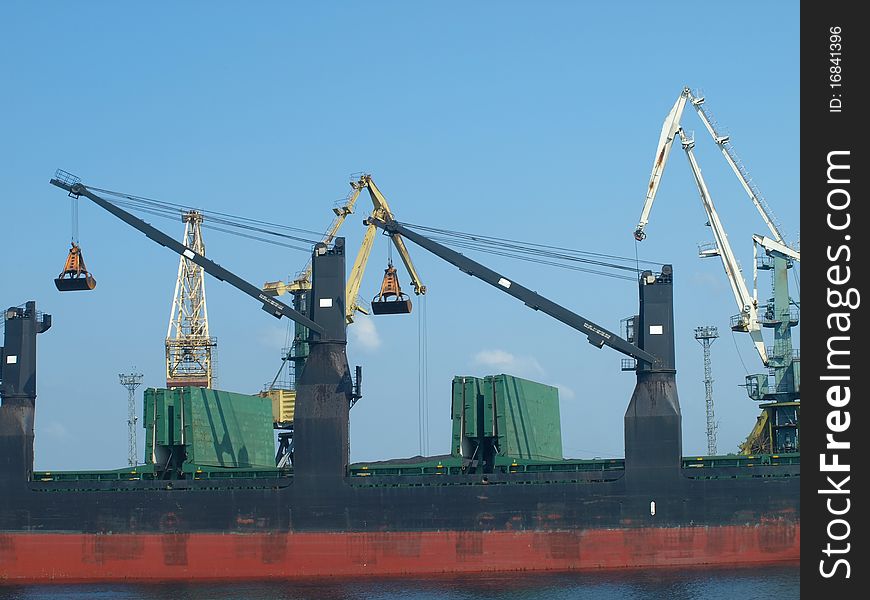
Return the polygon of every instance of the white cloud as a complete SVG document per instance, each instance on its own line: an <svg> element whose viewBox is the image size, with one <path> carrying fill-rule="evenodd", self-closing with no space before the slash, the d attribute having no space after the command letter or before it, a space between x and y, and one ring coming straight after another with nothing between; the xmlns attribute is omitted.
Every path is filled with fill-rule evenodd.
<svg viewBox="0 0 870 600"><path fill-rule="evenodd" d="M559 396L560 400L573 400L576 396L575 392L569 387L563 384L555 383L553 387L557 387L559 391Z"/></svg>
<svg viewBox="0 0 870 600"><path fill-rule="evenodd" d="M534 357L526 356L518 356L503 350L495 349L489 349L477 352L474 356L474 363L479 366L485 367L489 369L494 369L507 374L512 374L520 376L540 376L544 374L544 370L540 364Z"/></svg>
<svg viewBox="0 0 870 600"><path fill-rule="evenodd" d="M354 323L348 327L348 329L354 342L365 350L375 350L380 347L382 342L373 320L369 317L362 315L358 315L354 317Z"/></svg>
<svg viewBox="0 0 870 600"><path fill-rule="evenodd" d="M68 429L60 422L51 422L40 428L40 433L49 437L60 439L68 439L70 436Z"/></svg>

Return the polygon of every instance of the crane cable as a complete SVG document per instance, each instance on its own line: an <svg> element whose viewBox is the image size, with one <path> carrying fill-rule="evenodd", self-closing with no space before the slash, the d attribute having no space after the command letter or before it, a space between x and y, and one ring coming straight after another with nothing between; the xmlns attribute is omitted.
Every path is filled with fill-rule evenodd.
<svg viewBox="0 0 870 600"><path fill-rule="evenodd" d="M164 218L176 220L185 213L195 209L205 217L202 227L258 241L310 252L310 247L302 247L286 243L279 240L290 240L304 243L312 246L322 239L322 232L279 224L267 221L239 216L217 211L209 211L186 205L172 203L145 197L132 195L96 187L89 187L88 189L115 197L114 203L135 212L149 214ZM295 232L319 237L305 237L287 232ZM260 234L279 239L272 239L255 234Z"/></svg>
<svg viewBox="0 0 870 600"><path fill-rule="evenodd" d="M616 273L610 273L603 271L581 267L576 265L566 264L550 260L546 260L516 253L502 251L482 246L478 246L454 241L447 238L437 238L433 236L432 240L439 241L445 245L457 248L465 248L482 252L492 255L502 256L528 262L553 266L560 268L604 276L619 279L635 281L635 277Z"/></svg>
<svg viewBox="0 0 870 600"><path fill-rule="evenodd" d="M606 262L602 259L631 263L635 262L635 258L621 257L616 255L572 249L559 246L529 242L525 242L511 239L437 228L429 227L412 223L400 222L403 226L442 235L459 240L463 240L468 243L475 243L483 246L489 244L529 254L542 254L549 257L565 260L571 260L626 270L634 270L633 268L611 262ZM647 264L656 265L661 264L651 261L641 261Z"/></svg>
<svg viewBox="0 0 870 600"><path fill-rule="evenodd" d="M430 238L451 247L467 249L529 262L548 265L578 271L625 280L636 281L636 274L640 262L652 265L661 264L650 261L640 261L636 258L629 258L608 254L576 250L558 246L528 242L436 228L406 223L401 224L407 227L429 232ZM575 263L587 264L598 268L582 267ZM635 263L633 267L619 262ZM612 269L618 272L608 272L600 269ZM624 271L632 272L628 276Z"/></svg>
<svg viewBox="0 0 870 600"><path fill-rule="evenodd" d="M584 251L557 246L418 225L403 223L407 227L429 232L432 238L449 246L487 253L493 255L629 281L635 281L642 262L651 265L661 264L650 261L639 261L637 255L632 259L604 253ZM88 187L93 191L113 196L116 204L132 211L174 220L190 210L196 210L204 216L203 228L278 246L308 252L312 246L322 239L322 233L306 229L215 211L196 209L190 206L96 187ZM316 238L303 236L296 233L319 236ZM306 246L297 245L289 242L300 242Z"/></svg>
<svg viewBox="0 0 870 600"><path fill-rule="evenodd" d="M316 231L286 225L272 222L215 211L204 210L190 205L172 203L142 196L138 196L110 190L88 186L88 189L115 196L125 198L130 201L161 208L186 212L190 210L194 210L213 217L222 217L228 219L232 219L238 222L244 222L300 232L315 235L321 235L321 233Z"/></svg>
<svg viewBox="0 0 870 600"><path fill-rule="evenodd" d="M78 245L79 241L79 209L78 198L70 195L71 201L71 243Z"/></svg>
<svg viewBox="0 0 870 600"><path fill-rule="evenodd" d="M418 319L418 418L419 452L421 456L429 456L429 420L428 415L429 411L428 394L428 335L427 324L426 295L419 296Z"/></svg>
<svg viewBox="0 0 870 600"><path fill-rule="evenodd" d="M749 371L744 361L735 335L733 334L735 333L732 329L731 333L731 337L735 347L736 352L743 368L744 369L744 373L748 375Z"/></svg>
<svg viewBox="0 0 870 600"><path fill-rule="evenodd" d="M426 310L426 295L420 295L417 309L418 321L418 444L418 452L420 456L429 456L428 385L428 334ZM386 240L387 248L388 265L393 265L393 244L391 239Z"/></svg>

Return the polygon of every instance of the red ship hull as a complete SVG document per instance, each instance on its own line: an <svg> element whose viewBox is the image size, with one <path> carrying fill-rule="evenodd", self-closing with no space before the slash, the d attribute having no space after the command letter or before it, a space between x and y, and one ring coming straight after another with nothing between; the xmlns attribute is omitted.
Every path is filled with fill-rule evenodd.
<svg viewBox="0 0 870 600"><path fill-rule="evenodd" d="M395 575L524 570L567 570L670 567L709 565L728 566L799 562L800 525L786 522L739 526L580 530L576 531L404 532L385 533L163 534L63 534L0 533L0 581L7 583L170 580L254 579L341 576Z"/></svg>

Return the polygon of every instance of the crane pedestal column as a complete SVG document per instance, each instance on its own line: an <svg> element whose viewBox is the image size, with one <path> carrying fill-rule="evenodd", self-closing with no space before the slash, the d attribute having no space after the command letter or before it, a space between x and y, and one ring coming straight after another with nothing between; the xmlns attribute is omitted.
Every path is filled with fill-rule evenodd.
<svg viewBox="0 0 870 600"><path fill-rule="evenodd" d="M642 273L639 282L640 313L638 317L637 346L658 358L655 364L638 361L636 386L625 414L625 447L627 476L631 482L651 478L672 478L678 476L682 458L681 414L675 379L673 292L673 271L671 265L663 265L661 273L655 276L650 270Z"/></svg>
<svg viewBox="0 0 870 600"><path fill-rule="evenodd" d="M51 315L44 314L39 320L35 302L29 300L24 309L13 307L5 311L5 335L4 346L0 348L0 423L0 478L0 489L22 486L29 482L33 468L34 417L36 394L36 336L51 327Z"/></svg>
<svg viewBox="0 0 870 600"><path fill-rule="evenodd" d="M310 341L310 352L298 381L294 421L294 480L303 485L317 485L319 481L334 487L333 479L345 477L349 458L349 408L354 388L346 354L345 285L345 251L344 238L338 237L331 249L320 243L315 248L312 263L312 288L309 294L309 317L325 330L318 340L314 335Z"/></svg>
<svg viewBox="0 0 870 600"><path fill-rule="evenodd" d="M639 372L637 379L637 383L625 415L625 461L627 474L633 479L651 477L658 479L665 477L671 477L679 473L682 457L681 430L681 415L674 373L650 372Z"/></svg>

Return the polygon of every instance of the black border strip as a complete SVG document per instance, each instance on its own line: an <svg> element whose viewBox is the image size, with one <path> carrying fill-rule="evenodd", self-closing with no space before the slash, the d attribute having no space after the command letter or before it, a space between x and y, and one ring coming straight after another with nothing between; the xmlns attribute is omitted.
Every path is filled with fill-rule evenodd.
<svg viewBox="0 0 870 600"><path fill-rule="evenodd" d="M801 136L802 288L801 326L802 388L801 441L802 459L801 504L801 588L807 598L847 599L867 597L868 562L865 546L870 542L864 516L870 505L858 488L868 486L865 476L870 447L864 404L868 401L863 376L863 347L868 339L864 305L870 297L846 296L852 288L860 294L868 288L861 282L868 272L861 247L870 241L864 231L870 218L863 209L869 172L867 166L865 113L869 110L862 57L867 55L868 26L857 16L859 3L831 2L804 2L801 8ZM837 441L850 443L850 449L826 449L830 421L836 429L844 422L848 410L851 425L834 435ZM850 401L839 407L829 404L828 392L837 385L850 387ZM837 453L839 463L850 465L850 471L823 471L819 463L822 453L829 464ZM830 347L851 352L832 357L842 368L829 368ZM828 160L851 168L831 171L829 183ZM837 486L850 490L848 494L819 493ZM832 392L834 404L846 394L842 388ZM833 375L848 375L851 379L839 381L822 378ZM832 306L840 301L839 293L854 306ZM849 318L830 317L834 313L849 313ZM849 506L844 515L831 515L831 510L842 511ZM849 551L824 553L830 543L831 549ZM848 326L847 331L838 331L837 326Z"/></svg>

